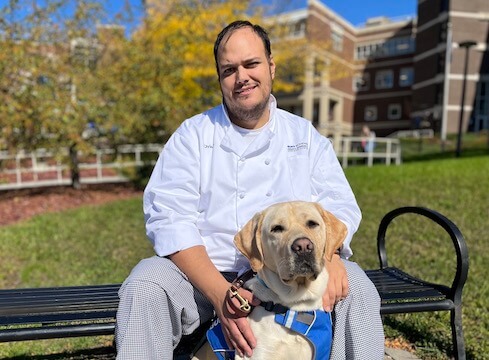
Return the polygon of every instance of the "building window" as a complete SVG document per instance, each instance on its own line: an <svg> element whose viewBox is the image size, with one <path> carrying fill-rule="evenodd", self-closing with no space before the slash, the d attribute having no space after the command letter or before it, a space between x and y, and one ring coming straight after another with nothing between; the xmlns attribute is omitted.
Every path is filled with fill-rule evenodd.
<svg viewBox="0 0 489 360"><path fill-rule="evenodd" d="M344 30L341 26L334 22L333 21L330 25L331 31L331 36L332 46L333 50L340 52L343 50L343 44Z"/></svg>
<svg viewBox="0 0 489 360"><path fill-rule="evenodd" d="M343 36L341 33L333 31L331 35L333 49L339 52L341 52L343 49Z"/></svg>
<svg viewBox="0 0 489 360"><path fill-rule="evenodd" d="M414 80L414 69L411 67L405 67L407 68L402 68L400 69L399 78L399 86L404 87L410 86L413 84Z"/></svg>
<svg viewBox="0 0 489 360"><path fill-rule="evenodd" d="M383 89L392 88L393 86L393 71L391 70L381 70L383 71L379 71L376 73L375 84L375 88L378 89Z"/></svg>
<svg viewBox="0 0 489 360"><path fill-rule="evenodd" d="M364 110L364 120L367 121L373 121L377 120L377 106L371 105L373 106L366 106Z"/></svg>
<svg viewBox="0 0 489 360"><path fill-rule="evenodd" d="M357 92L360 91L365 91L369 89L370 87L370 74L368 73L363 73L365 74L360 74L356 75L353 79L353 90Z"/></svg>
<svg viewBox="0 0 489 360"><path fill-rule="evenodd" d="M394 38L384 41L378 41L367 43L360 44L355 47L355 60L363 60L371 58L390 57L414 53L415 49L415 41L414 37L408 36L400 37Z"/></svg>
<svg viewBox="0 0 489 360"><path fill-rule="evenodd" d="M296 38L305 36L306 28L306 24L305 20L301 20L297 22L290 25L290 30L289 32L291 37L292 37Z"/></svg>
<svg viewBox="0 0 489 360"><path fill-rule="evenodd" d="M401 104L389 104L388 107L387 116L389 120L397 120L401 118L402 113L402 109Z"/></svg>

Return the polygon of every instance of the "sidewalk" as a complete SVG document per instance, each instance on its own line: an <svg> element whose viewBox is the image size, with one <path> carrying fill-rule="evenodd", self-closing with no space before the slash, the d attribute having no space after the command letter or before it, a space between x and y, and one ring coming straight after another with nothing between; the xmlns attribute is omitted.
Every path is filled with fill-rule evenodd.
<svg viewBox="0 0 489 360"><path fill-rule="evenodd" d="M421 360L413 354L407 351L403 350L395 349L386 347L385 349L385 353L384 360Z"/></svg>

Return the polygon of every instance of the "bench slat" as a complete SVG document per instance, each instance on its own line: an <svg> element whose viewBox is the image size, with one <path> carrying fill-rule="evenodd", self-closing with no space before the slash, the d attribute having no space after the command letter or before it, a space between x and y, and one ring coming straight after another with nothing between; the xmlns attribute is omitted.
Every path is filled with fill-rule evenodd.
<svg viewBox="0 0 489 360"><path fill-rule="evenodd" d="M112 335L114 332L115 323L92 324L74 325L50 327L17 329L2 329L0 332L0 342L20 341L31 340L48 339L68 337L93 336L106 335Z"/></svg>
<svg viewBox="0 0 489 360"><path fill-rule="evenodd" d="M105 309L100 309L89 311L81 311L77 310L72 312L56 312L33 314L16 314L4 315L0 317L0 325L4 326L9 325L45 323L88 321L106 319L114 320L116 315L117 304L114 305Z"/></svg>

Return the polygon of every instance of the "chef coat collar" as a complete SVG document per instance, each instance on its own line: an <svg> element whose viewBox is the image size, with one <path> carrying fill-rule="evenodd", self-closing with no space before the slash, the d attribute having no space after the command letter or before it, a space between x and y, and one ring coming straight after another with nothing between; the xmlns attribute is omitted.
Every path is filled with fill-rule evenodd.
<svg viewBox="0 0 489 360"><path fill-rule="evenodd" d="M275 116L277 105L275 97L271 94L269 104L270 114L269 123L267 127L250 143L244 140L242 136L232 125L225 107L223 103L222 107L225 117L229 125L227 128L226 133L220 145L223 149L231 151L242 158L250 157L265 150L269 145L271 139L274 135L276 126L275 121Z"/></svg>

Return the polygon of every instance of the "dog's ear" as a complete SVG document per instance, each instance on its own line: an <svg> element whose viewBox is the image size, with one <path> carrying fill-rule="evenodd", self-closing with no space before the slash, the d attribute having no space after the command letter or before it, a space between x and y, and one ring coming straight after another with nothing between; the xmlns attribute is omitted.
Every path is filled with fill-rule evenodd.
<svg viewBox="0 0 489 360"><path fill-rule="evenodd" d="M325 256L328 261L331 261L333 255L336 249L338 249L343 243L346 237L347 233L347 229L346 225L330 212L322 208L320 204L316 203L317 208L320 212L326 227L326 242Z"/></svg>
<svg viewBox="0 0 489 360"><path fill-rule="evenodd" d="M261 231L263 219L263 213L258 213L235 235L234 240L235 244L239 251L249 259L251 267L256 272L262 269L263 265L263 256L261 236Z"/></svg>

